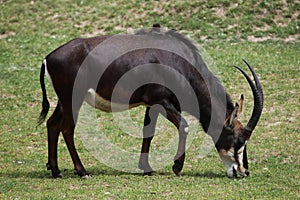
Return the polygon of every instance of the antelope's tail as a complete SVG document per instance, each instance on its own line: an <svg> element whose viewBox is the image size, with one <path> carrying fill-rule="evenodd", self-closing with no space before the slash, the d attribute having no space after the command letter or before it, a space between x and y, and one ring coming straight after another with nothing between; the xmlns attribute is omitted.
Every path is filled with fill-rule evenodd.
<svg viewBox="0 0 300 200"><path fill-rule="evenodd" d="M47 95L45 85L44 79L45 73L46 63L46 59L45 59L42 64L40 74L40 84L42 91L43 98L42 101L42 110L39 116L38 120L38 124L37 126L41 125L44 122L50 107L49 100L48 102Z"/></svg>

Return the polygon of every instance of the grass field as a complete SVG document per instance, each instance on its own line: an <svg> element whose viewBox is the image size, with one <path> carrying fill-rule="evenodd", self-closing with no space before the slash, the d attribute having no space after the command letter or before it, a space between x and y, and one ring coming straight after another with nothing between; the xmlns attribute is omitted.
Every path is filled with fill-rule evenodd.
<svg viewBox="0 0 300 200"><path fill-rule="evenodd" d="M300 199L300 103L299 99L300 89L300 44L299 40L300 30L300 1L241 1L213 1L193 3L186 1L127 1L123 0L109 1L88 1L84 0L62 1L47 0L43 1L0 0L0 164L0 199L221 199ZM198 147L205 136L203 131L199 131L188 150L182 176L178 178L172 172L172 159L168 166L157 171L157 175L152 177L144 177L140 174L125 173L106 166L93 157L76 134L77 149L86 168L93 175L92 179L82 180L73 174L73 165L64 141L61 136L58 149L60 166L64 175L64 179L52 179L45 166L47 159L47 141L45 124L36 128L37 118L41 108L42 95L39 84L39 73L42 60L52 50L73 38L125 32L129 29L149 27L158 22L167 27L179 30L190 37L204 48L210 56L218 70L223 83L234 100L238 100L240 94L245 93L245 105L241 121L246 123L252 110L252 97L249 87L240 73L231 66L235 65L243 66L241 58L245 58L254 66L261 80L265 95L265 105L262 117L248 145L248 150L251 176L234 180L226 178L226 170L214 149L202 159ZM133 140L115 127L110 114L100 113L106 135L115 138L115 142L123 148L139 152L141 140ZM168 137L178 134L172 126L162 124L168 127L153 140L153 149L158 148L168 142ZM132 115L141 124L144 110L140 108L132 111ZM48 95L52 105L56 100L55 94L47 82Z"/></svg>

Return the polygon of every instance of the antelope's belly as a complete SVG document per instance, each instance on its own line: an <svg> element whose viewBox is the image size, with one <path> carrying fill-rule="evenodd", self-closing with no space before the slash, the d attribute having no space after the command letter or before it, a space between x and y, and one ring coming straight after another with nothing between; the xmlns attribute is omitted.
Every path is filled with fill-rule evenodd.
<svg viewBox="0 0 300 200"><path fill-rule="evenodd" d="M129 104L123 104L112 102L111 101L104 98L97 93L96 93L94 89L89 89L85 97L85 101L90 105L96 108L106 112L117 112L127 110L131 108L136 107L140 105L145 105L144 103L140 102L141 103Z"/></svg>

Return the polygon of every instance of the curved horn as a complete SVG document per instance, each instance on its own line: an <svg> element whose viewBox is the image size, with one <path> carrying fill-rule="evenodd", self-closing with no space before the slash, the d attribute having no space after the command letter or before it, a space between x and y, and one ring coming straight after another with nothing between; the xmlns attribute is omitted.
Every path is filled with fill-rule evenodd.
<svg viewBox="0 0 300 200"><path fill-rule="evenodd" d="M254 105L251 117L245 128L246 131L250 133L249 134L248 138L250 137L252 132L257 124L260 118L262 112L263 106L263 100L264 102L263 95L263 91L259 80L254 70L247 61L243 59L243 60L250 70L253 76L255 83L255 85L251 79L244 70L237 66L233 66L236 68L244 75L248 82L251 88L253 94L254 100Z"/></svg>

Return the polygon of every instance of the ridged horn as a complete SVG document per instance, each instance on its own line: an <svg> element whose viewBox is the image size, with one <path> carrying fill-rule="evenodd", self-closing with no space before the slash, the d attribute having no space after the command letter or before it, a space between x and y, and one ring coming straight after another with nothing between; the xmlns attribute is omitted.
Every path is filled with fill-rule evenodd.
<svg viewBox="0 0 300 200"><path fill-rule="evenodd" d="M245 131L249 133L248 138L250 137L252 132L256 126L259 120L262 113L263 107L263 102L264 100L262 87L260 83L259 79L256 74L254 70L251 66L247 61L243 59L243 60L250 70L254 79L255 85L252 80L244 70L237 66L233 66L236 68L244 75L248 82L251 88L253 95L254 101L254 105L251 117L247 124L245 128Z"/></svg>

